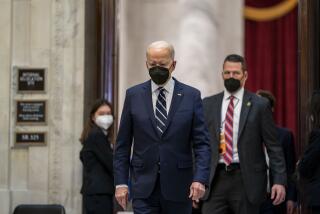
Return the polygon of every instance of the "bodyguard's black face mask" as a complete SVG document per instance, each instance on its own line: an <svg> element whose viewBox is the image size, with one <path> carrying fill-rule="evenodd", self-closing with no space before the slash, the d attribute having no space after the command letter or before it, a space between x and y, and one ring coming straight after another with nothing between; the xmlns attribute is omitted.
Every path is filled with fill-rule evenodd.
<svg viewBox="0 0 320 214"><path fill-rule="evenodd" d="M224 85L228 92L229 91L231 93L235 92L236 91L240 88L240 80L233 78L229 78L224 80Z"/></svg>
<svg viewBox="0 0 320 214"><path fill-rule="evenodd" d="M157 85L161 85L165 83L168 80L169 76L169 69L164 67L158 66L156 66L149 69L149 74L153 82L157 84ZM171 69L171 66L170 67Z"/></svg>

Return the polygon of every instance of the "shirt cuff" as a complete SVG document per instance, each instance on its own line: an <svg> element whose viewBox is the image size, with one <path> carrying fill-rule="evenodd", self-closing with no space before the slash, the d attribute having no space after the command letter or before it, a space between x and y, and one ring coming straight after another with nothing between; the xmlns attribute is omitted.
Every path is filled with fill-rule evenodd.
<svg viewBox="0 0 320 214"><path fill-rule="evenodd" d="M116 185L116 189L123 187L129 188L128 187L128 185L124 184L119 184L121 185Z"/></svg>

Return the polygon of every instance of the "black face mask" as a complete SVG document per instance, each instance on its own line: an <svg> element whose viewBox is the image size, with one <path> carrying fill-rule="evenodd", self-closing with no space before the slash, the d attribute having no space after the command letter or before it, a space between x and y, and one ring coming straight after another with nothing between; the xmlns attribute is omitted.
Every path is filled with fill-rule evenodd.
<svg viewBox="0 0 320 214"><path fill-rule="evenodd" d="M158 66L156 66L149 69L149 74L153 82L157 84L157 85L161 85L165 83L168 80L169 76L169 69L164 67Z"/></svg>
<svg viewBox="0 0 320 214"><path fill-rule="evenodd" d="M224 80L224 85L228 92L229 91L231 93L232 93L236 91L240 88L240 80L232 78L229 78Z"/></svg>

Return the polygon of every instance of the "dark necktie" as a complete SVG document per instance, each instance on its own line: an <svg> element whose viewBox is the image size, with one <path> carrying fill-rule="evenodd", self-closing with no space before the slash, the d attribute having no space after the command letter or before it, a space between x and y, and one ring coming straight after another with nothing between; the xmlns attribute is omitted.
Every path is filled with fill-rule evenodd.
<svg viewBox="0 0 320 214"><path fill-rule="evenodd" d="M157 130L159 131L160 135L162 135L164 131L166 126L167 116L166 104L165 89L162 87L160 87L158 88L159 92L156 104L156 108L155 115L157 123Z"/></svg>
<svg viewBox="0 0 320 214"><path fill-rule="evenodd" d="M234 101L234 96L230 96L230 101L227 110L225 118L225 133L226 151L224 155L223 154L223 158L224 160L226 165L228 165L232 162L233 158L233 122L234 106L233 99Z"/></svg>

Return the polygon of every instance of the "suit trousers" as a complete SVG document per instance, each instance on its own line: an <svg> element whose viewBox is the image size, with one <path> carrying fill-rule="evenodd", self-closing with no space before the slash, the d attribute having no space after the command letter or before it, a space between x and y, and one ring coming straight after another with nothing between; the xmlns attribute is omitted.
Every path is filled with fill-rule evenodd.
<svg viewBox="0 0 320 214"><path fill-rule="evenodd" d="M164 198L161 192L160 179L160 174L158 174L157 180L153 191L149 197L144 199L140 199L134 198L132 203L134 212L134 214L191 214L192 210L192 203L191 199L185 202L179 202L171 201L164 199Z"/></svg>
<svg viewBox="0 0 320 214"><path fill-rule="evenodd" d="M211 187L211 191L208 200L204 201L202 209L202 214L258 214L260 204L253 204L248 201L242 180L241 173L241 169L234 169L230 171L226 171L224 167L219 167L220 163L216 170L215 176L212 182Z"/></svg>
<svg viewBox="0 0 320 214"><path fill-rule="evenodd" d="M311 206L313 207L309 207L308 210L309 214L320 214L320 206Z"/></svg>
<svg viewBox="0 0 320 214"><path fill-rule="evenodd" d="M272 201L269 194L268 194L267 198L261 205L260 210L260 214L286 214L286 202L284 202L279 205L273 205L273 199Z"/></svg>
<svg viewBox="0 0 320 214"><path fill-rule="evenodd" d="M97 194L95 195L83 195L85 214L112 214L113 212L113 196L110 194Z"/></svg>

